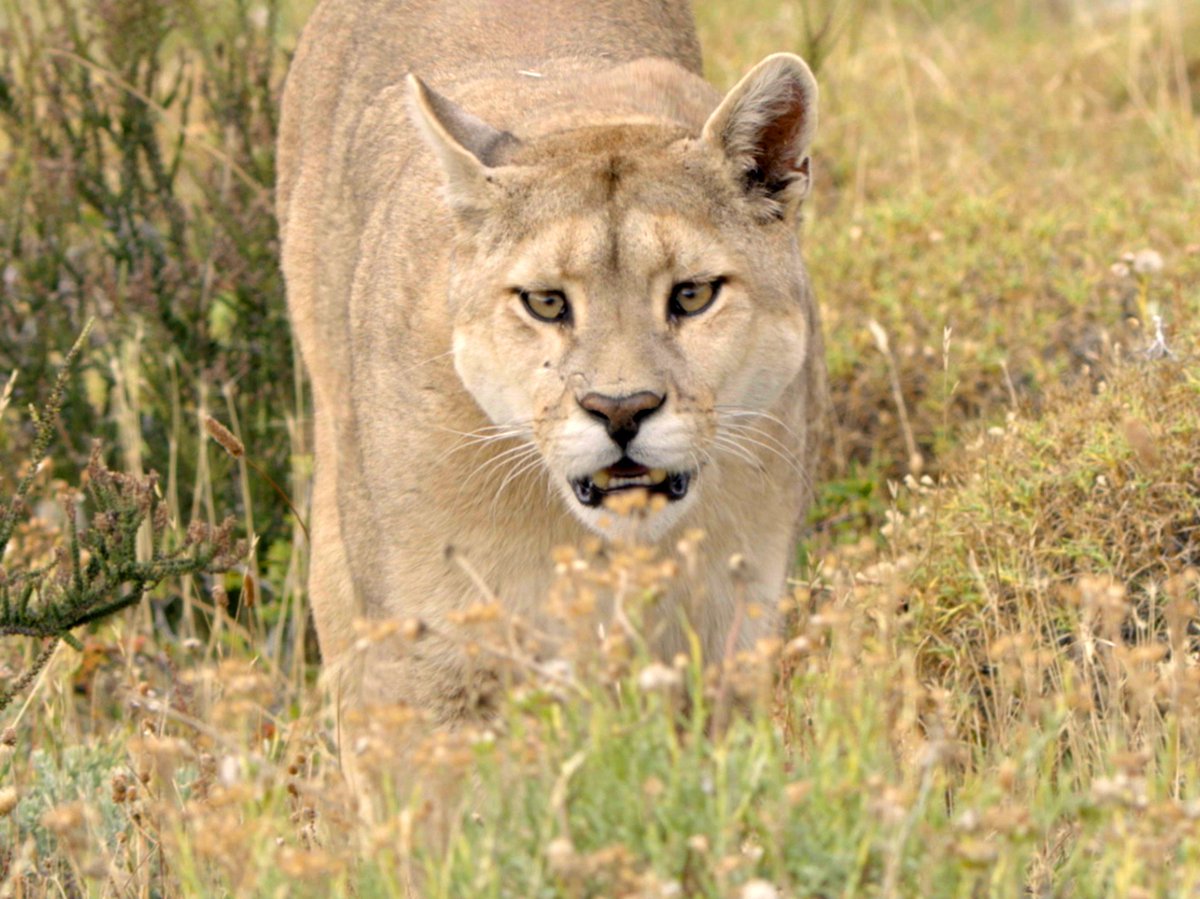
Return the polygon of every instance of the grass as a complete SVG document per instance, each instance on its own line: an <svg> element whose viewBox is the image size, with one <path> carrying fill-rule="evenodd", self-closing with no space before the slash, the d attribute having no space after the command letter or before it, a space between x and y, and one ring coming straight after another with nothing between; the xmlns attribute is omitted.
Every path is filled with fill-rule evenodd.
<svg viewBox="0 0 1200 899"><path fill-rule="evenodd" d="M35 435L21 410L44 395L84 319L98 315L55 445L2 562L10 572L45 562L67 534L56 497L86 464L89 436L101 438L110 465L134 478L156 469L173 547L192 523L236 515L252 549L229 574L168 579L140 605L77 634L84 651L60 646L0 722L0 895L225 895L628 896L1184 896L1200 889L1200 659L1200 328L1200 13L1180 0L1137 7L1010 0L696 4L711 77L724 86L766 52L801 47L820 62L823 104L815 190L802 235L827 326L834 403L822 489L785 606L788 632L719 668L640 655L635 620L671 567L630 550L602 558L588 547L563 548L553 600L578 615L593 591L628 582L631 621L567 667L519 672L490 725L437 734L403 709L375 716L355 753L361 765L392 774L402 746L409 774L360 817L336 768L303 590L307 543L274 481L308 514L308 406L286 341L268 205L273 104L305 7L230 5L219 16L190 0L172 0L152 31L116 40L110 21L63 4L3 7L0 67L0 210L0 368L21 370L10 403L0 402L0 488L10 493ZM12 637L0 645L0 688L30 669L42 646ZM229 426L237 458L208 440L207 415ZM472 612L481 648L497 640L492 609Z"/></svg>

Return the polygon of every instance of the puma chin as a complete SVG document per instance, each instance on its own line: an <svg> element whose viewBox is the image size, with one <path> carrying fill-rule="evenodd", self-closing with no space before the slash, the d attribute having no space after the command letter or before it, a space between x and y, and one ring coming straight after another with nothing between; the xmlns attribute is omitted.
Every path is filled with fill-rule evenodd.
<svg viewBox="0 0 1200 899"><path fill-rule="evenodd" d="M645 439L642 446L632 446L623 451L602 453L597 456L582 453L576 464L565 468L566 473L558 478L560 492L568 508L589 528L604 537L632 541L655 541L671 532L675 525L684 520L704 488L704 479L695 444L681 452L655 452L652 440ZM636 500L626 508L616 500L631 495Z"/></svg>

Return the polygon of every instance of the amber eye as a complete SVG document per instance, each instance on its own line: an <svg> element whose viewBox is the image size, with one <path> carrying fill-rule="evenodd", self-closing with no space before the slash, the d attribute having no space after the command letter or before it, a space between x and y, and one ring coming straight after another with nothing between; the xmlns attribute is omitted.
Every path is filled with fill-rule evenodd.
<svg viewBox="0 0 1200 899"><path fill-rule="evenodd" d="M673 287L669 301L668 313L671 318L694 316L706 310L716 300L723 282L720 278L709 281L686 281L677 284Z"/></svg>
<svg viewBox="0 0 1200 899"><path fill-rule="evenodd" d="M570 318L570 307L565 296L561 291L551 290L519 290L518 294L527 311L536 319L547 322L567 322Z"/></svg>

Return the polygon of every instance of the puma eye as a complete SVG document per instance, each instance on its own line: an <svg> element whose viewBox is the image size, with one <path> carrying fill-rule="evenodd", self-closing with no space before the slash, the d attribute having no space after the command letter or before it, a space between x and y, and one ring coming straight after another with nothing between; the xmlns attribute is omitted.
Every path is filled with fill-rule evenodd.
<svg viewBox="0 0 1200 899"><path fill-rule="evenodd" d="M518 294L524 306L531 316L541 321L550 322L565 322L570 320L570 307L565 296L561 291L551 290L519 290Z"/></svg>
<svg viewBox="0 0 1200 899"><path fill-rule="evenodd" d="M718 278L711 281L687 281L676 284L673 288L669 300L668 313L671 318L694 316L704 311L716 300L724 280Z"/></svg>

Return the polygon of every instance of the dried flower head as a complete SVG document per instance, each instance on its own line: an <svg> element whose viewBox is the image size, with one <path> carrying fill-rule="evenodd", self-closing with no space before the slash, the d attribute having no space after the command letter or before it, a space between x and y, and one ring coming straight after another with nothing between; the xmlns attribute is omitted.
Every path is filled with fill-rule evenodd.
<svg viewBox="0 0 1200 899"><path fill-rule="evenodd" d="M645 692L653 692L670 690L679 687L682 682L682 675L679 670L660 663L653 663L642 669L638 676L637 682L640 689Z"/></svg>
<svg viewBox="0 0 1200 899"><path fill-rule="evenodd" d="M779 899L780 894L777 888L767 881L760 879L755 879L748 882L744 885L740 894L741 899Z"/></svg>
<svg viewBox="0 0 1200 899"><path fill-rule="evenodd" d="M1160 273L1164 267L1164 260L1160 253L1151 249L1144 249L1135 254L1132 264L1133 271L1140 275L1147 276Z"/></svg>
<svg viewBox="0 0 1200 899"><path fill-rule="evenodd" d="M19 795L17 789L12 786L7 786L0 789L0 818L6 817L15 809L19 801Z"/></svg>
<svg viewBox="0 0 1200 899"><path fill-rule="evenodd" d="M204 421L206 432L235 459L243 458L245 452L244 444L230 431L226 427L211 416L206 415Z"/></svg>

